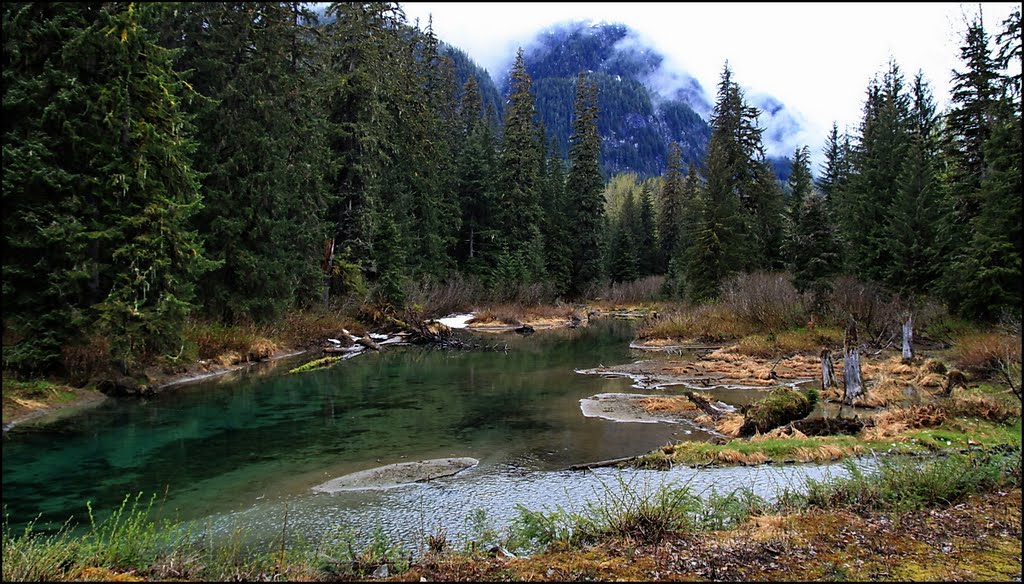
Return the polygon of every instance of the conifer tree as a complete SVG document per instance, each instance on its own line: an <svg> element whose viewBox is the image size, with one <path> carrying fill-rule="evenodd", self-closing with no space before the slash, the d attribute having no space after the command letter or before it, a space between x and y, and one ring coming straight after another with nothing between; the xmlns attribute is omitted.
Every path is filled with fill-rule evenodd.
<svg viewBox="0 0 1024 584"><path fill-rule="evenodd" d="M885 272L884 282L892 289L911 295L928 293L943 266L944 255L938 230L943 210L937 176L938 168L938 155L937 118L930 90L920 71L915 77L910 91L912 102L909 120L909 146L899 179L896 197L887 216L888 232L887 242L891 248L887 255L892 259Z"/></svg>
<svg viewBox="0 0 1024 584"><path fill-rule="evenodd" d="M203 277L204 302L210 314L228 321L273 319L297 304L320 297L323 242L328 231L325 222L327 191L324 179L326 168L326 141L322 102L314 84L319 60L312 27L316 14L297 3L192 3L166 8L161 30L165 43L182 51L182 65L191 71L192 85L207 98L196 110L197 122L205 131L200 135L196 163L203 176L205 209L195 218L211 256L222 264Z"/></svg>
<svg viewBox="0 0 1024 584"><path fill-rule="evenodd" d="M794 233L790 268L793 275L793 285L799 292L810 292L813 306L818 314L822 309L826 297L831 288L831 278L839 272L841 266L837 234L822 193L812 190L806 192Z"/></svg>
<svg viewBox="0 0 1024 584"><path fill-rule="evenodd" d="M600 163L601 143L597 128L597 87L581 73L577 79L574 111L573 133L570 142L570 168L567 181L567 213L572 244L572 264L569 289L570 294L577 296L584 294L592 284L603 277L602 263L603 251L601 235L604 230L603 180Z"/></svg>
<svg viewBox="0 0 1024 584"><path fill-rule="evenodd" d="M555 294L559 295L568 292L571 275L572 243L569 219L569 210L567 200L565 163L559 154L557 146L552 139L544 166L544 177L541 194L542 211L544 228L545 256L547 276Z"/></svg>
<svg viewBox="0 0 1024 584"><path fill-rule="evenodd" d="M609 242L609 251L608 274L612 282L628 282L636 279L639 275L639 255L635 235L635 226L638 222L639 211L631 190L626 196L621 213L614 223L614 229Z"/></svg>
<svg viewBox="0 0 1024 584"><path fill-rule="evenodd" d="M968 316L993 320L1007 316L1020 320L1023 288L1021 263L1024 252L1021 224L1022 157L1020 92L1011 81L1001 84L1001 92L987 109L985 119L987 136L981 153L982 177L974 198L978 212L967 225L967 240L955 254L942 290L957 312ZM1002 67L1008 66L1013 58L1017 59L1016 68L1021 68L1020 31L1020 14L1016 12L1004 22L1000 54ZM954 180L953 188L966 188L961 181ZM968 41L979 33L968 29Z"/></svg>
<svg viewBox="0 0 1024 584"><path fill-rule="evenodd" d="M655 235L655 223L652 196L652 190L650 181L644 181L641 186L640 197L637 214L637 218L633 230L633 238L638 251L638 275L642 277L657 274L657 266L658 250Z"/></svg>
<svg viewBox="0 0 1024 584"><path fill-rule="evenodd" d="M707 162L707 181L697 208L693 243L685 268L688 295L691 301L698 302L717 297L720 283L724 278L750 264L758 238L751 236L760 228L752 223L756 210L770 208L754 198L760 193L753 187L755 180L753 169L764 156L760 140L762 131L756 127L756 110L745 105L742 92L732 78L732 71L725 63L718 88L718 96L712 116L712 133Z"/></svg>
<svg viewBox="0 0 1024 584"><path fill-rule="evenodd" d="M660 193L660 212L657 223L657 231L658 265L660 273L667 273L671 262L679 250L680 240L680 224L682 209L683 174L681 149L678 143L673 142L670 146L665 172Z"/></svg>
<svg viewBox="0 0 1024 584"><path fill-rule="evenodd" d="M398 221L393 216L385 220L374 215L384 209L382 190L383 172L395 155L392 133L394 121L387 102L393 79L387 74L396 68L394 61L400 58L402 53L396 32L405 18L401 10L393 3L333 3L327 7L326 16L335 19L323 28L324 66L321 90L326 101L328 164L326 180L330 195L328 216L337 249L342 251L335 257L336 266L358 265L373 283L394 279L383 271L382 265L404 271L404 266L395 266L394 258L375 256L375 252L386 248L374 240L382 234L401 233L398 229L382 228L381 224ZM331 288L343 292L353 287L342 277L346 271L332 271Z"/></svg>
<svg viewBox="0 0 1024 584"><path fill-rule="evenodd" d="M516 282L534 283L544 279L544 259L541 226L542 219L539 198L540 181L538 174L543 153L539 138L531 79L526 71L522 49L519 49L511 72L510 93L506 110L498 175L498 219L502 230L499 240L500 271L497 284L501 285Z"/></svg>
<svg viewBox="0 0 1024 584"><path fill-rule="evenodd" d="M184 320L190 309L196 277L209 266L188 220L200 205L198 177L189 162L193 149L191 122L181 109L188 89L174 69L171 53L156 44L147 24L150 7L125 4L8 4L4 6L4 294L5 316L23 340L4 350L5 366L49 371L61 367L61 349L97 337L104 339L112 361L129 374L159 355L180 351Z"/></svg>
<svg viewBox="0 0 1024 584"><path fill-rule="evenodd" d="M904 78L897 64L892 60L882 79L874 79L869 86L861 129L860 141L854 157L854 174L844 198L843 213L839 223L845 240L850 248L851 265L860 277L879 282L884 281L886 271L893 260L888 239L887 215L897 197L899 180L909 148L909 135L908 128L910 113L909 99L904 88Z"/></svg>

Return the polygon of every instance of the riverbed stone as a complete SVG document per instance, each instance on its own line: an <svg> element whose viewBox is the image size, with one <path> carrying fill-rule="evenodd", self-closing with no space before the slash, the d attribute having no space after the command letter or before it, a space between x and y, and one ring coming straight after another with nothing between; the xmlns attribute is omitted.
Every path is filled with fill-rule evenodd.
<svg viewBox="0 0 1024 584"><path fill-rule="evenodd" d="M464 457L462 458L444 458L392 464L353 473L332 479L312 488L317 492L333 493L344 491L383 489L427 481L455 474L477 465L479 461L473 458Z"/></svg>

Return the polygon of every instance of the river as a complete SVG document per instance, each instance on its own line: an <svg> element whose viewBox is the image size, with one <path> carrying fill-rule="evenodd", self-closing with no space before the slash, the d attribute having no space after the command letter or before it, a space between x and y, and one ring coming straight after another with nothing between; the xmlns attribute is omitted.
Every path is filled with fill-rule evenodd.
<svg viewBox="0 0 1024 584"><path fill-rule="evenodd" d="M289 529L310 539L338 527L364 535L379 527L395 541L411 548L421 545L428 534L444 529L454 541L472 537L483 516L499 532L517 514L517 504L535 510L558 507L575 508L623 489L648 490L667 483L688 484L697 494L749 486L769 499L779 487L797 485L805 478L843 473L841 467L825 465L772 466L696 470L684 467L666 471L567 471L569 465L645 453L674 440L706 440L710 436L692 427L666 423L625 423L582 416L578 400L599 393L632 392L630 379L577 374L577 370L653 357L628 348L634 327L629 321L606 319L580 329L544 331L524 338L513 333L479 339L490 346L499 340L500 350L447 351L418 347L393 347L380 353L367 353L323 370L288 375L287 371L310 355L253 367L240 373L180 386L149 399L112 401L52 424L18 426L3 436L3 500L10 527L17 528L36 518L40 530L87 521L86 502L91 501L98 520L115 510L127 494L157 495L163 512L224 535L242 523L258 538L278 536L286 511ZM316 493L311 488L333 477L386 464L444 457L473 457L481 463L453 477L379 491Z"/></svg>

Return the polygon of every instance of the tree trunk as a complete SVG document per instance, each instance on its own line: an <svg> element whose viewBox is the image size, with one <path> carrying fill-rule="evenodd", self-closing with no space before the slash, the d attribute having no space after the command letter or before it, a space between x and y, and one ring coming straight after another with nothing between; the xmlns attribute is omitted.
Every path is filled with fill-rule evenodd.
<svg viewBox="0 0 1024 584"><path fill-rule="evenodd" d="M914 355L912 344L913 329L912 324L912 315L909 315L902 327L902 358L904 362L908 362L913 359Z"/></svg>
<svg viewBox="0 0 1024 584"><path fill-rule="evenodd" d="M821 351L822 387L823 390L828 388L837 386L837 382L835 377L833 360L831 352L826 348Z"/></svg>
<svg viewBox="0 0 1024 584"><path fill-rule="evenodd" d="M854 398L865 393L861 372L856 326L855 321L851 319L847 328L844 343L844 377L845 391L843 403L852 404Z"/></svg>

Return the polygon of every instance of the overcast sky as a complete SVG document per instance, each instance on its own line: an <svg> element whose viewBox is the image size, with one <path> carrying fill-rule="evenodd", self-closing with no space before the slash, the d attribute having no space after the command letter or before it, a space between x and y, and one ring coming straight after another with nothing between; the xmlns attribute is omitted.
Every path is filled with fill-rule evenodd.
<svg viewBox="0 0 1024 584"><path fill-rule="evenodd" d="M859 122L868 81L885 68L890 57L895 59L909 80L920 68L931 85L941 111L947 103L952 69L963 69L958 57L965 17L976 13L980 4L938 3L484 3L401 2L410 24L418 18L423 29L432 14L434 30L440 39L463 50L488 71L499 85L518 46L526 46L536 33L554 23L577 20L626 24L666 57L666 66L686 71L703 85L711 103L723 65L727 59L739 84L753 103L759 96L771 95L786 105L789 119L803 127L799 133L791 132L771 147L778 154L790 154L794 145L809 144L814 162L821 162L820 152L833 121L853 131ZM1002 22L1019 3L981 2L985 24L990 33L997 33ZM762 123L771 134L771 119Z"/></svg>

